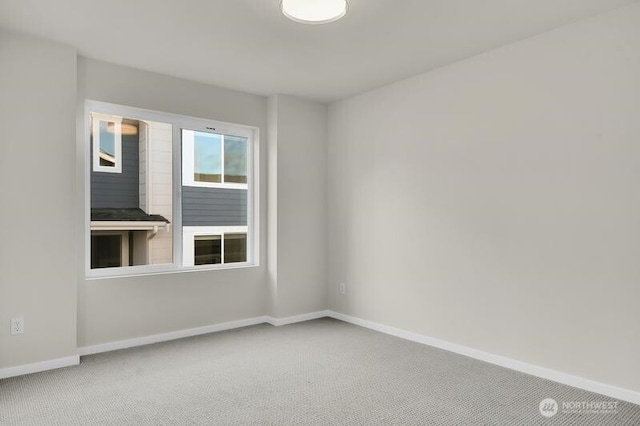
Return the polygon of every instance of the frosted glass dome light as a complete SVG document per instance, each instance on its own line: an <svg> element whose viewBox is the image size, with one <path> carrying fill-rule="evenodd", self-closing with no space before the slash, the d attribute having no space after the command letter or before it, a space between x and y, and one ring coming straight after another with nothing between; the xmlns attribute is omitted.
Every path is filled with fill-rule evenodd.
<svg viewBox="0 0 640 426"><path fill-rule="evenodd" d="M347 0L281 0L281 9L283 14L294 21L309 24L322 24L332 22L341 18L346 14L348 7Z"/></svg>

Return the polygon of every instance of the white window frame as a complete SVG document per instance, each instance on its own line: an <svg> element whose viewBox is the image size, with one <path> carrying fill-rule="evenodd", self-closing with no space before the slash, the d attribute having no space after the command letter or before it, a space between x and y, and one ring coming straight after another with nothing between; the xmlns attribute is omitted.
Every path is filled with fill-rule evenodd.
<svg viewBox="0 0 640 426"><path fill-rule="evenodd" d="M259 238L260 232L259 177L260 139L259 128L250 126L192 117L95 101L86 100L84 113L85 131L83 142L84 150L84 180L85 278L94 279L211 270L234 269L260 266ZM158 265L143 265L109 268L91 269L90 188L93 155L90 151L91 114L120 117L143 121L150 121L166 123L173 125L173 214L171 227L173 244L173 263ZM249 146L247 162L248 166L247 184L238 184L248 190L247 209L247 225L239 228L247 234L247 262L187 266L183 265L183 235L181 198L182 194L182 183L181 138L182 129L226 134L247 137Z"/></svg>
<svg viewBox="0 0 640 426"><path fill-rule="evenodd" d="M197 187L247 189L248 183L224 182L225 170L225 135L226 134L214 131L204 132L209 133L218 134L222 136L221 141L221 178L222 182L212 182L196 181L194 177L195 167L195 143L194 139L182 137L182 154L183 162L182 175L183 185ZM187 131L192 129L183 129Z"/></svg>
<svg viewBox="0 0 640 426"><path fill-rule="evenodd" d="M92 113L93 131L93 169L95 172L118 173L122 173L122 120L120 117L107 115L106 114ZM100 163L100 122L114 122L114 167L106 166L102 166Z"/></svg>

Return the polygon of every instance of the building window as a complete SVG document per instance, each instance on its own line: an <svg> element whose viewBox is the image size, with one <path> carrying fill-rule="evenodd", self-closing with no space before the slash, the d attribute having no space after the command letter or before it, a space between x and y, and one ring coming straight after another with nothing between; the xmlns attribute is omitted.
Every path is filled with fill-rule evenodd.
<svg viewBox="0 0 640 426"><path fill-rule="evenodd" d="M123 249L123 236L120 234L91 234L91 268L110 268L123 266L123 254L126 252Z"/></svg>
<svg viewBox="0 0 640 426"><path fill-rule="evenodd" d="M217 264L222 263L222 239L220 235L208 235L204 236L194 236L194 265Z"/></svg>
<svg viewBox="0 0 640 426"><path fill-rule="evenodd" d="M232 263L245 262L247 259L247 237L246 233L226 233L224 236L224 259L225 263Z"/></svg>
<svg viewBox="0 0 640 426"><path fill-rule="evenodd" d="M92 142L92 164L94 172L121 173L122 169L122 122L120 117L116 117L97 114L92 114Z"/></svg>
<svg viewBox="0 0 640 426"><path fill-rule="evenodd" d="M247 227L239 226L189 226L183 228L183 261L185 266L213 264L239 264L247 262L248 258L248 240Z"/></svg>
<svg viewBox="0 0 640 426"><path fill-rule="evenodd" d="M223 165L221 153L223 145L222 142L224 135L215 134L200 132L196 132L189 130L183 130L183 146L187 147L188 145L186 140L188 136L193 139L194 163L193 180L199 182L222 183L222 171ZM189 167L185 167L185 170L191 171Z"/></svg>
<svg viewBox="0 0 640 426"><path fill-rule="evenodd" d="M248 157L248 138L244 137L211 132L206 132L182 129L183 184L191 186L208 187L247 188Z"/></svg>
<svg viewBox="0 0 640 426"><path fill-rule="evenodd" d="M223 149L224 165L224 182L227 183L247 184L247 138L235 136L226 136L224 139Z"/></svg>
<svg viewBox="0 0 640 426"><path fill-rule="evenodd" d="M254 221L257 216L257 197L253 192L257 178L257 129L106 104L87 101L87 107L89 167L87 167L87 276L92 277L172 271L188 268L218 268L256 265L258 257Z"/></svg>

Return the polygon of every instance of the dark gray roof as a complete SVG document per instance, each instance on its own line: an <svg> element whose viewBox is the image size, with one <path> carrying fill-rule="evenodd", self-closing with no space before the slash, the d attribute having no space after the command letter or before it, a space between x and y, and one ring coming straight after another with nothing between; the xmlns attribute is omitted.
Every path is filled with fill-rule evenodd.
<svg viewBox="0 0 640 426"><path fill-rule="evenodd" d="M160 215L154 215L156 214L149 215L139 208L91 208L91 221L149 221L170 223L167 219Z"/></svg>

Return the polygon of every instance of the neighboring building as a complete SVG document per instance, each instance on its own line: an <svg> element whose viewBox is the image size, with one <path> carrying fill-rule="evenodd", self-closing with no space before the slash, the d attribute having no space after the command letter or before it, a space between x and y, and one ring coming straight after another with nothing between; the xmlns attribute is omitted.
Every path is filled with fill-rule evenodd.
<svg viewBox="0 0 640 426"><path fill-rule="evenodd" d="M91 209L91 268L98 268L171 263L173 256L172 235L170 225L172 214L172 128L167 124L124 119L120 117L92 114Z"/></svg>
<svg viewBox="0 0 640 426"><path fill-rule="evenodd" d="M92 113L91 210L91 268L115 267L173 263L173 245L171 225L173 212L173 125L164 123L127 119L121 117ZM180 177L181 227L176 230L181 237L182 266L246 262L248 241L248 141L246 137L182 129L180 160L182 173Z"/></svg>
<svg viewBox="0 0 640 426"><path fill-rule="evenodd" d="M248 141L245 137L195 131L183 129L181 134L182 144L182 228L183 266L205 264L247 262L247 244L248 226L247 219L248 181L247 164Z"/></svg>

